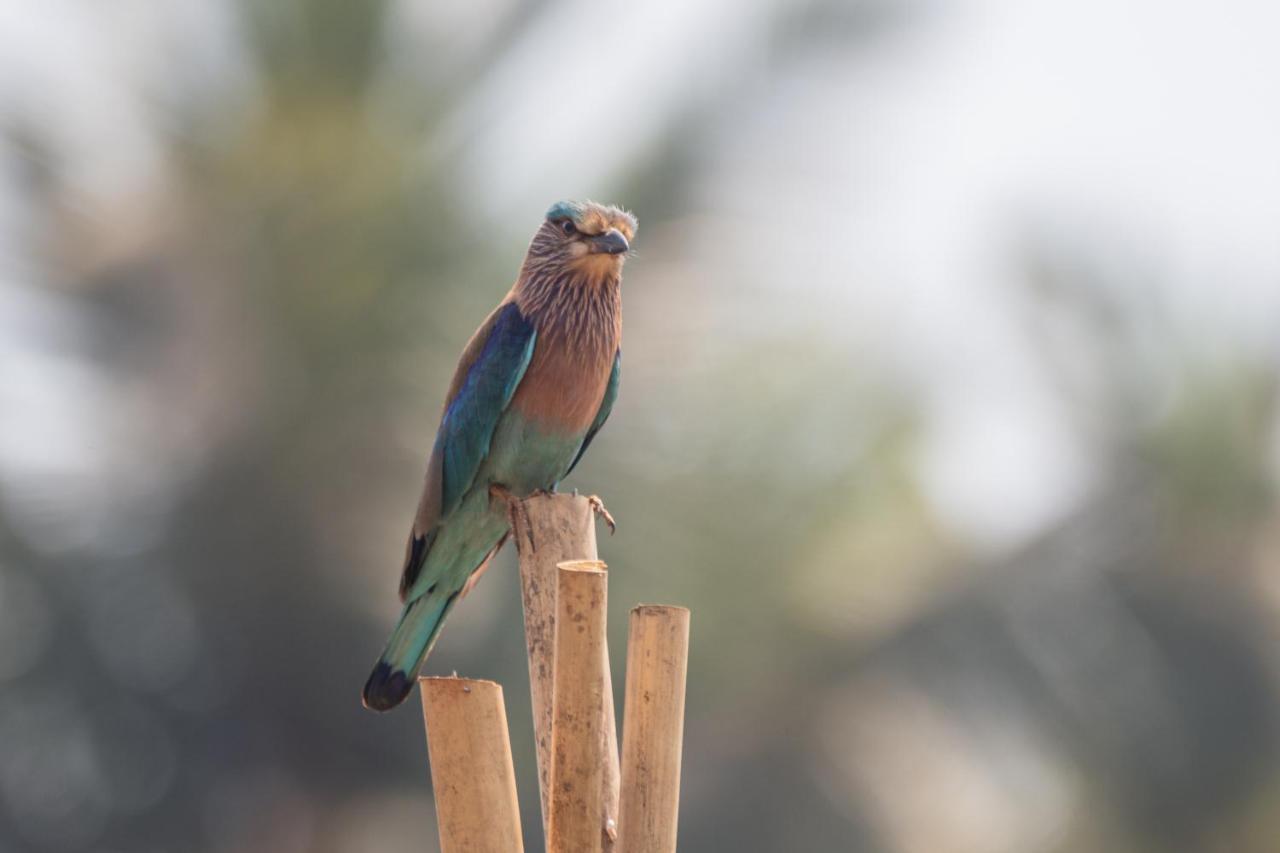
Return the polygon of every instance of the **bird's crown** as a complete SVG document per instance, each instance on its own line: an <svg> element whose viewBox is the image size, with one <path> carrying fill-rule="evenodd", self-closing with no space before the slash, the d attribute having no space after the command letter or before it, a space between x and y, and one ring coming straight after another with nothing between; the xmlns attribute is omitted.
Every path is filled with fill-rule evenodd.
<svg viewBox="0 0 1280 853"><path fill-rule="evenodd" d="M590 201L562 200L552 205L547 212L546 219L550 221L570 220L580 232L590 235L602 234L612 228L616 228L629 240L634 238L637 227L637 220L633 214L615 206L604 205Z"/></svg>

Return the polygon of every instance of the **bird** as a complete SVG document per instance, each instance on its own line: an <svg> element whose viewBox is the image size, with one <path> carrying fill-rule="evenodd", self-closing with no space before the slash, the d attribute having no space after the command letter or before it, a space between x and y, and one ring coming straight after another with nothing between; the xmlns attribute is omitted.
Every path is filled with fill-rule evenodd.
<svg viewBox="0 0 1280 853"><path fill-rule="evenodd" d="M512 499L554 490L574 469L610 415L619 390L622 332L621 273L638 226L634 215L620 208L588 201L560 201L550 207L532 239L513 287L477 329L462 353L446 397L405 553L399 588L402 613L362 693L363 705L374 711L387 711L404 702L451 609L473 586L510 533L508 508Z"/></svg>

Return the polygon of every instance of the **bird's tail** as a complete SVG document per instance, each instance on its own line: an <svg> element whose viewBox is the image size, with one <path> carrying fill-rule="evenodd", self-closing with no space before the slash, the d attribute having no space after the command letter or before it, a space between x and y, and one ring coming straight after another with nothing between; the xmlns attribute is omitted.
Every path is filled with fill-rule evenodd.
<svg viewBox="0 0 1280 853"><path fill-rule="evenodd" d="M414 677L433 646L448 613L457 597L457 591L450 593L432 592L415 599L407 604L378 662L363 689L363 704L374 711L386 711L399 705L412 689Z"/></svg>

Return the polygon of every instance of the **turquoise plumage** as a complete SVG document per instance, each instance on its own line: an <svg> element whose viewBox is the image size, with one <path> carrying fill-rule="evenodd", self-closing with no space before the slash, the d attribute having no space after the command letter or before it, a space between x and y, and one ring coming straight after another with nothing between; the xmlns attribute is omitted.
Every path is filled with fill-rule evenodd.
<svg viewBox="0 0 1280 853"><path fill-rule="evenodd" d="M382 711L398 705L406 697L450 610L481 574L508 534L506 495L525 496L540 490L552 490L575 466L609 416L619 388L621 356L621 267L637 225L633 216L621 210L592 203L560 202L553 206L532 241L515 286L479 328L464 351L448 395L430 459L422 495L406 549L400 592L405 608L363 692L365 706Z"/></svg>

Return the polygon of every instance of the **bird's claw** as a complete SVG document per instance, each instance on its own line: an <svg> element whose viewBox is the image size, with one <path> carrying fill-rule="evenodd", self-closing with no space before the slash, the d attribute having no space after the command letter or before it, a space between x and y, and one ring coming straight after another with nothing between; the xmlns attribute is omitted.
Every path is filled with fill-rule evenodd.
<svg viewBox="0 0 1280 853"><path fill-rule="evenodd" d="M596 516L602 519L608 525L611 535L615 534L617 526L615 520L604 504L601 498L597 495L590 495L587 499Z"/></svg>
<svg viewBox="0 0 1280 853"><path fill-rule="evenodd" d="M523 521L526 532L529 528L528 521L521 499L505 486L497 483L491 483L489 487L490 498L505 501L507 508L508 522L513 529L517 529L521 526L518 522Z"/></svg>

